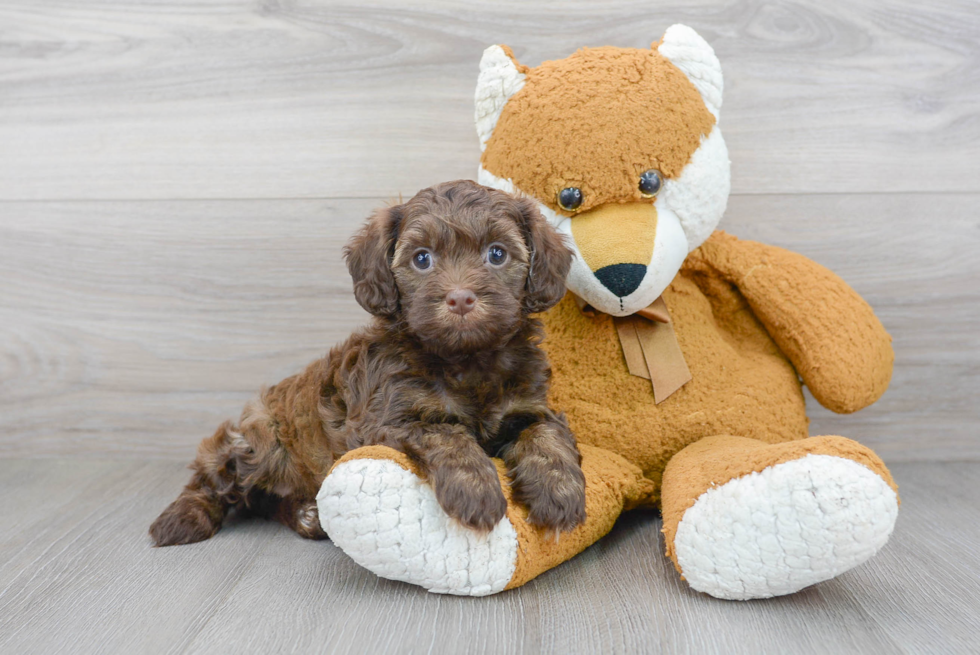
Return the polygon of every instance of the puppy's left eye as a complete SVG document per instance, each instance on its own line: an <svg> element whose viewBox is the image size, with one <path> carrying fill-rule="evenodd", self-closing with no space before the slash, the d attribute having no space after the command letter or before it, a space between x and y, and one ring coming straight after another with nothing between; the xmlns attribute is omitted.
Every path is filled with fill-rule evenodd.
<svg viewBox="0 0 980 655"><path fill-rule="evenodd" d="M495 244L495 245L490 246L487 252L487 261L494 266L499 266L504 264L507 259L507 252L500 246Z"/></svg>
<svg viewBox="0 0 980 655"><path fill-rule="evenodd" d="M425 270L431 267L432 263L432 258L430 252L424 249L418 251L413 255L412 262L414 267L419 270Z"/></svg>

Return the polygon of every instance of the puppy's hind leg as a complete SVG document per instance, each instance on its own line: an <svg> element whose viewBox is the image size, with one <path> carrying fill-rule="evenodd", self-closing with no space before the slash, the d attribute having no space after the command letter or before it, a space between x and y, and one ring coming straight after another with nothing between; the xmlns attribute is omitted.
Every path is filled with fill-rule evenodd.
<svg viewBox="0 0 980 655"><path fill-rule="evenodd" d="M307 539L318 540L326 539L327 535L321 526L318 513L317 503L314 498L302 498L297 495L293 495L280 499L275 511L268 514L273 518L294 531L302 537Z"/></svg>
<svg viewBox="0 0 980 655"><path fill-rule="evenodd" d="M167 546L193 543L210 538L219 530L226 515L231 508L244 504L245 491L240 483L241 477L240 465L251 450L242 435L235 430L230 421L220 426L213 436L202 441L198 449L197 457L190 467L194 472L190 481L175 501L170 504L152 524L149 531L156 546Z"/></svg>

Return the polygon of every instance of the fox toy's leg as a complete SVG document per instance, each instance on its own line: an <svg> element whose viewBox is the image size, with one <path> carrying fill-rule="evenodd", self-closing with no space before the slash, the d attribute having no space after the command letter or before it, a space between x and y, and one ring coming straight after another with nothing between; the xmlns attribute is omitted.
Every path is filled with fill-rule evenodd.
<svg viewBox="0 0 980 655"><path fill-rule="evenodd" d="M527 509L514 502L502 462L495 460L507 504L506 516L489 532L483 533L463 527L446 515L415 465L403 454L384 446L369 446L350 451L334 465L322 486L317 498L320 521L331 540L361 565L382 577L414 583L436 593L482 596L519 586L580 552L610 531L620 513L648 496L654 488L639 469L617 455L601 449L579 445L586 482L586 523L557 537L527 523Z"/></svg>
<svg viewBox="0 0 980 655"><path fill-rule="evenodd" d="M788 594L835 576L869 559L889 539L898 511L897 488L884 464L871 450L851 440L836 436L817 437L771 445L740 437L720 436L703 439L681 451L669 462L663 477L661 496L666 550L678 570L693 588L719 598L744 600Z"/></svg>

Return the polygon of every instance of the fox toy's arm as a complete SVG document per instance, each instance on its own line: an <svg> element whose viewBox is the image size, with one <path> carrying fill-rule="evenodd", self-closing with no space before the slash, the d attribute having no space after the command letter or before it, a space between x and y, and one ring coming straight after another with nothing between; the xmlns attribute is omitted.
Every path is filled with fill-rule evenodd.
<svg viewBox="0 0 980 655"><path fill-rule="evenodd" d="M686 265L692 269L719 276L737 286L776 343L788 357L813 395L821 404L837 413L850 413L872 404L884 393L890 381L894 357L891 338L868 304L836 274L803 256L780 248L750 241L743 241L717 230L701 247L691 253Z"/></svg>

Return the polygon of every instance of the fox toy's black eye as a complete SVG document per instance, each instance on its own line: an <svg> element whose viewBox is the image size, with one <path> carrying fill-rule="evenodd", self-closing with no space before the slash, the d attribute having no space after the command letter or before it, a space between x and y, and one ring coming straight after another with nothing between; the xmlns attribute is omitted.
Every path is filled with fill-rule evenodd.
<svg viewBox="0 0 980 655"><path fill-rule="evenodd" d="M662 178L660 172L655 169L650 169L641 174L639 181L639 189L642 195L649 198L657 195L662 185Z"/></svg>
<svg viewBox="0 0 980 655"><path fill-rule="evenodd" d="M558 194L558 203L561 208L567 211L574 211L582 205L583 199L583 195L580 189L575 187L569 187L561 190Z"/></svg>
<svg viewBox="0 0 980 655"><path fill-rule="evenodd" d="M507 252L500 246L495 244L490 246L487 252L487 261L494 266L499 266L505 263L507 259Z"/></svg>
<svg viewBox="0 0 980 655"><path fill-rule="evenodd" d="M414 267L419 270L425 270L430 268L432 264L432 260L431 253L425 249L417 251L413 256L412 261Z"/></svg>

